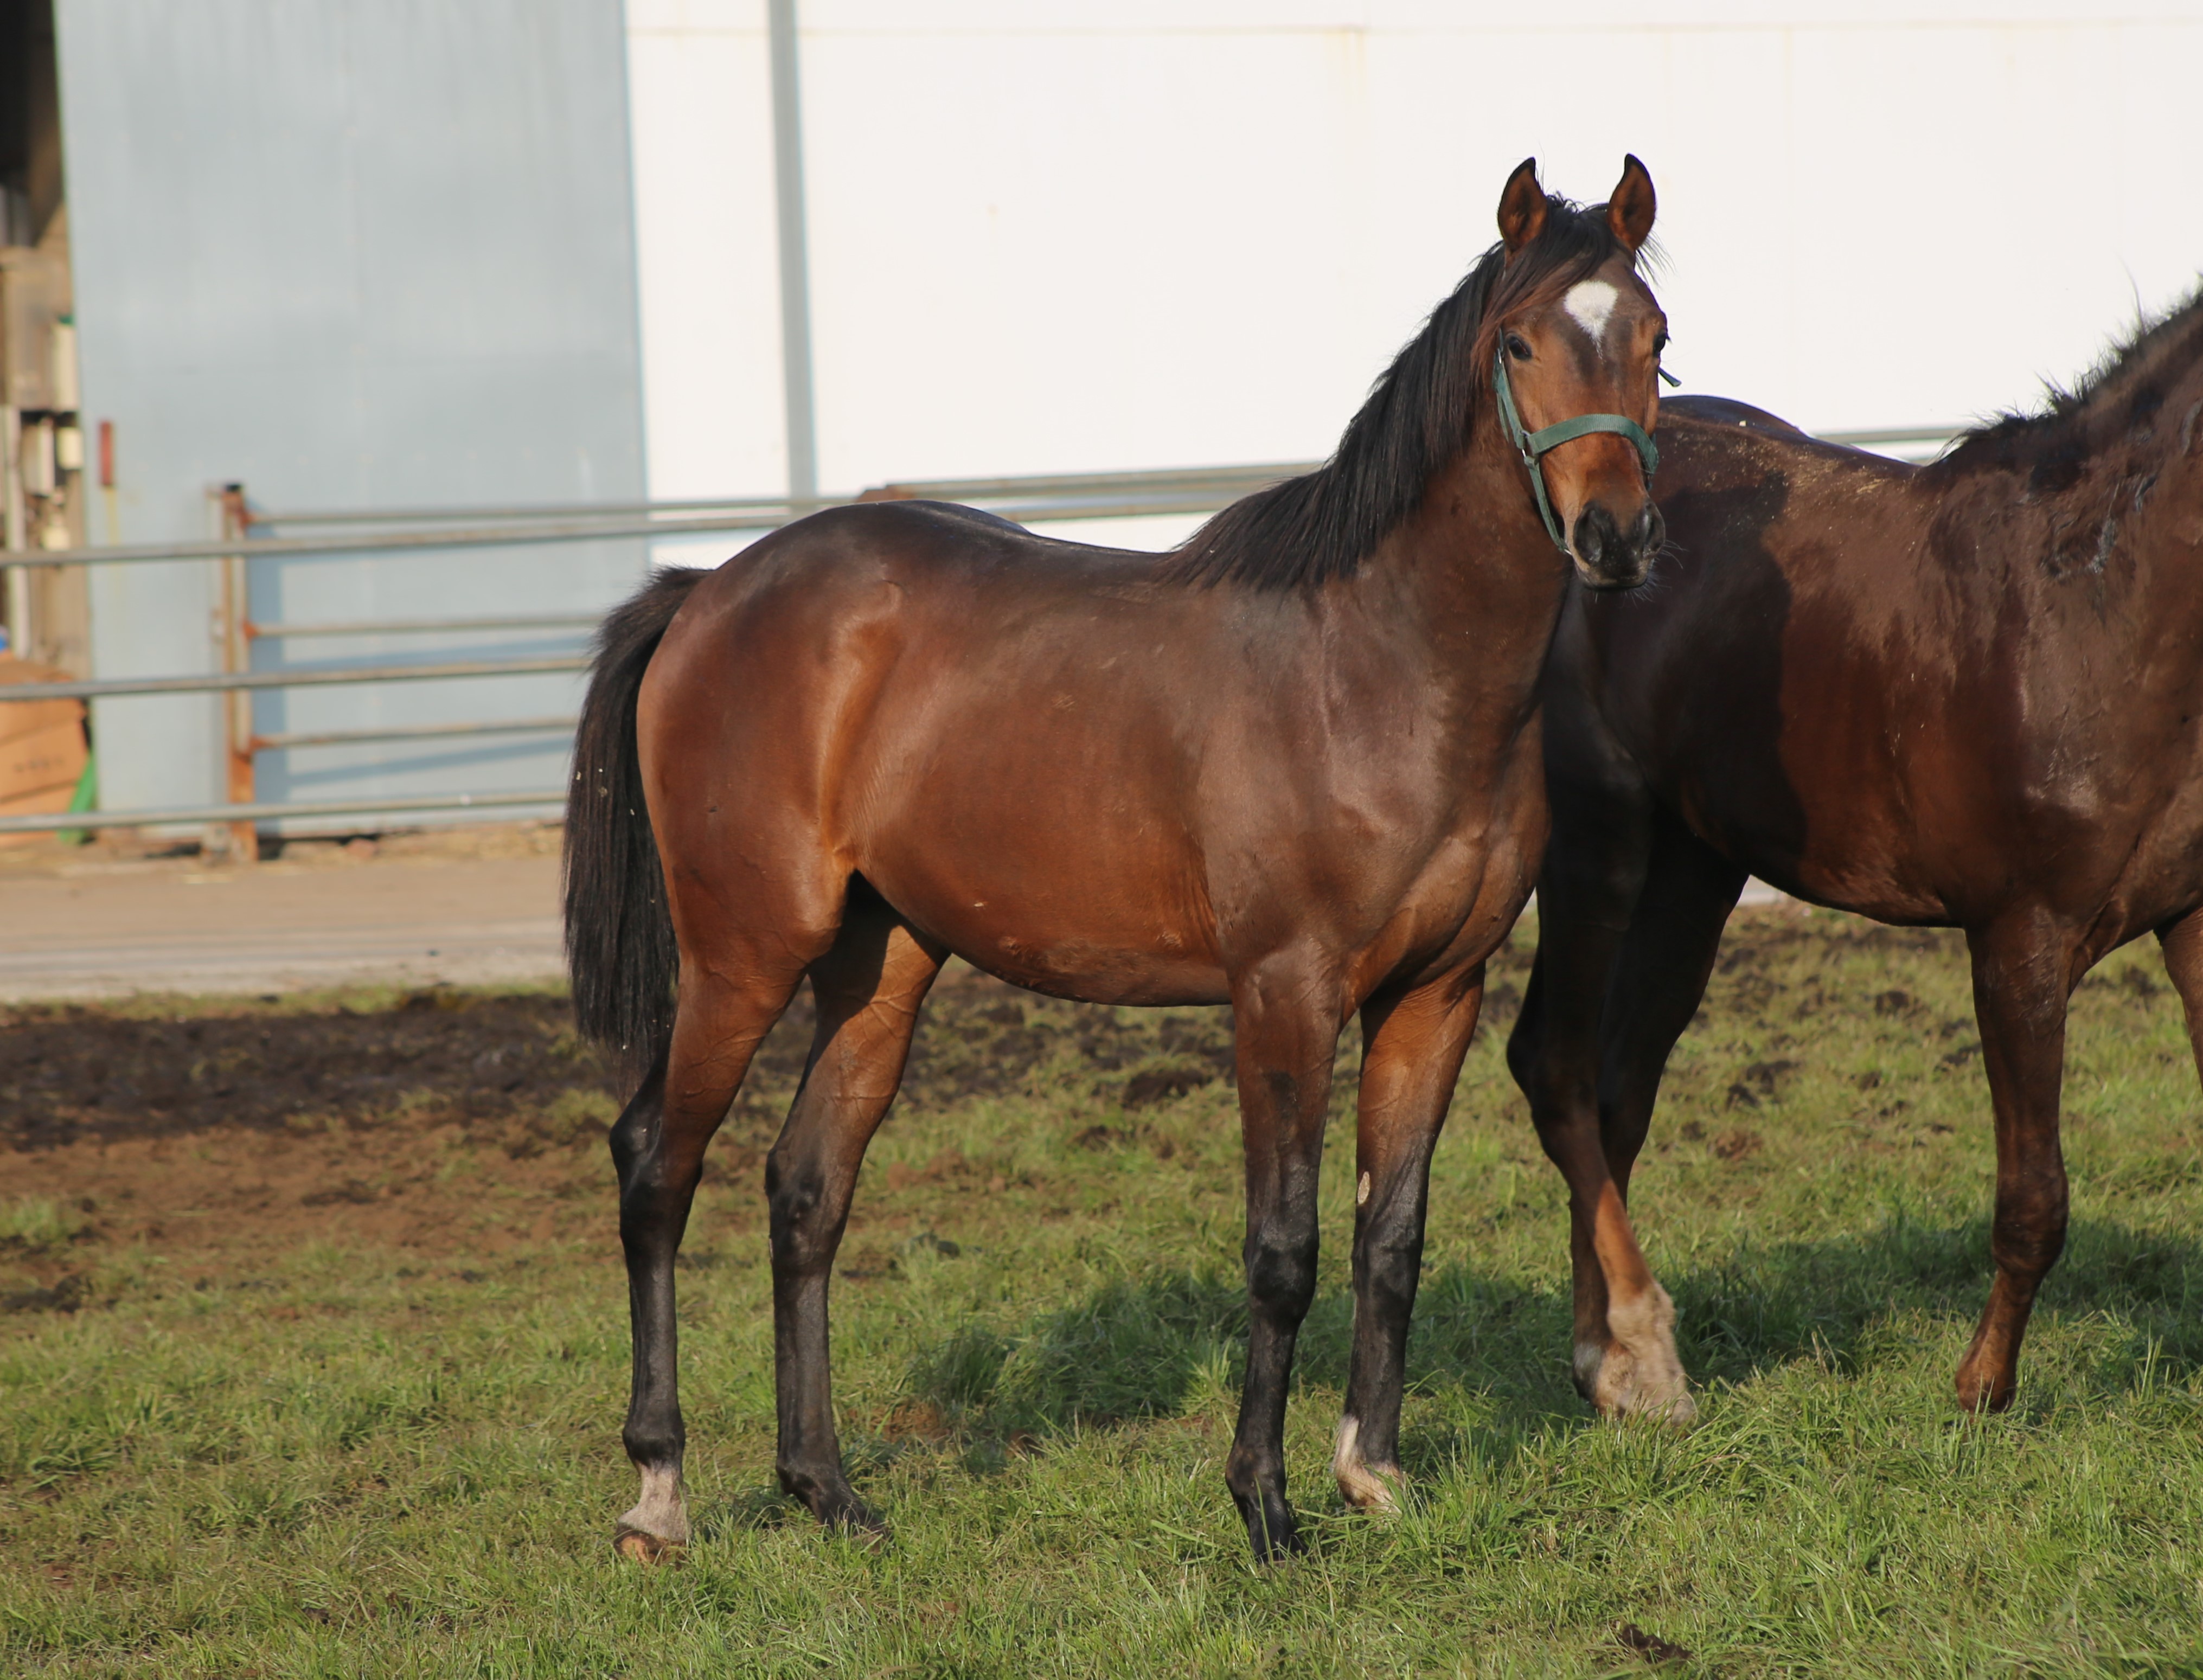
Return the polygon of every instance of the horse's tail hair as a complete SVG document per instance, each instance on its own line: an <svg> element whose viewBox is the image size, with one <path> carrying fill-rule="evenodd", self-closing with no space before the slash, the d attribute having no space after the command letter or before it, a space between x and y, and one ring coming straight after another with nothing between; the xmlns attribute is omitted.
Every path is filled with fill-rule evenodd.
<svg viewBox="0 0 2203 1680"><path fill-rule="evenodd" d="M631 1084L639 1082L670 1042L679 958L645 795L636 735L637 700L645 672L673 617L705 572L690 569L663 569L605 620L597 634L594 662L576 734L564 835L564 934L576 1023L582 1034L618 1056Z"/></svg>

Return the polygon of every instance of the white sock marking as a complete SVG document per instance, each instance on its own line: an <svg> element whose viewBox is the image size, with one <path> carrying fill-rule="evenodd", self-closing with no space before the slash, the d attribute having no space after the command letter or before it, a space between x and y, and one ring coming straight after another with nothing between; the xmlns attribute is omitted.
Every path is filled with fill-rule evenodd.
<svg viewBox="0 0 2203 1680"><path fill-rule="evenodd" d="M676 1470L645 1466L641 1471L641 1498L620 1520L627 1527L676 1544L686 1544L689 1537L681 1473Z"/></svg>
<svg viewBox="0 0 2203 1680"><path fill-rule="evenodd" d="M1342 1477L1360 1466L1360 1458L1358 1445L1359 1418L1350 1413L1343 1415L1336 1439L1334 1461L1334 1472Z"/></svg>
<svg viewBox="0 0 2203 1680"><path fill-rule="evenodd" d="M1596 344L1601 341L1609 318L1620 298L1617 287L1604 280L1591 280L1579 282L1564 296L1563 309Z"/></svg>
<svg viewBox="0 0 2203 1680"><path fill-rule="evenodd" d="M1334 1476L1343 1497L1359 1510L1391 1512L1397 1509L1397 1500L1391 1485L1366 1465L1359 1445L1359 1419L1350 1413L1342 1417L1334 1452Z"/></svg>

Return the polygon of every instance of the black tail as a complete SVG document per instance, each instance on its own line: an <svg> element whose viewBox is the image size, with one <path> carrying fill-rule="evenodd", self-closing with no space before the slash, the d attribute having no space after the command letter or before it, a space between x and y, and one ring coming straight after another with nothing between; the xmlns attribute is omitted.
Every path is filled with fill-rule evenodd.
<svg viewBox="0 0 2203 1680"><path fill-rule="evenodd" d="M667 627L704 571L666 568L605 619L596 637L594 662L576 735L564 838L565 939L576 1021L582 1034L619 1055L632 1082L638 1082L670 1040L678 954L664 889L662 871L646 805L636 737L637 699L644 675Z"/></svg>

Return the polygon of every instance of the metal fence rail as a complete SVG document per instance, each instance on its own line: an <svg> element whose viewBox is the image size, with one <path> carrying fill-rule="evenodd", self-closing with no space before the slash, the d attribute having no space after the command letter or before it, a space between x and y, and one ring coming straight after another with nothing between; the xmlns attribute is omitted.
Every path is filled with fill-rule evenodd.
<svg viewBox="0 0 2203 1680"><path fill-rule="evenodd" d="M1320 463L1285 463L1134 472L916 480L879 485L854 498L767 498L534 506L505 505L365 510L268 510L251 508L240 485L221 492L226 535L210 540L6 552L4 565L45 568L210 561L221 568L227 669L220 673L34 684L20 696L24 700L200 693L230 696L230 802L202 805L0 817L0 834L206 823L227 829L232 846L250 857L256 825L276 820L556 807L564 791L314 801L262 801L251 798L254 754L298 746L571 730L571 716L451 722L375 728L254 734L242 697L254 691L582 671L589 663L584 654L249 670L248 648L254 640L531 630L565 634L588 628L596 618L576 614L257 624L245 613L245 567L253 559L517 546L618 539L674 539L769 530L824 508L857 502L927 499L972 504L1024 524L1206 513ZM1948 427L1827 433L1827 441L1914 455L1948 443ZM255 534L278 530L315 530L300 536Z"/></svg>
<svg viewBox="0 0 2203 1680"><path fill-rule="evenodd" d="M431 795L411 799L398 796L377 799L253 803L182 806L113 814L96 811L0 816L0 834L97 830L113 827L226 824L300 816L346 816L556 806L565 800L564 789L540 792L487 794Z"/></svg>
<svg viewBox="0 0 2203 1680"><path fill-rule="evenodd" d="M588 657L576 655L512 659L229 673L141 679L119 679L40 683L21 698L42 699L104 698L169 693L218 693L336 685L577 671L588 668Z"/></svg>

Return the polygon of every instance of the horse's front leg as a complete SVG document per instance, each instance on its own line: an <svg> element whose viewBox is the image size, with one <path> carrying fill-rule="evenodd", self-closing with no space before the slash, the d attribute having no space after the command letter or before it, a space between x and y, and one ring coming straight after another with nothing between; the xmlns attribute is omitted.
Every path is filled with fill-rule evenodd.
<svg viewBox="0 0 2203 1680"><path fill-rule="evenodd" d="M1421 1265L1430 1161L1480 1009L1485 970L1481 964L1429 985L1367 1004L1361 1012L1365 1047L1359 1093L1354 1264L1355 1319L1350 1372L1332 1468L1347 1502L1362 1509L1394 1509L1405 1352Z"/></svg>
<svg viewBox="0 0 2203 1680"><path fill-rule="evenodd" d="M1249 1330L1242 1407L1225 1475L1258 1560L1271 1561L1302 1547L1286 1496L1283 1440L1288 1383L1297 1333L1313 1299L1318 1250L1317 1184L1339 1023L1336 982L1314 962L1276 958L1241 976L1234 987L1237 1069L1246 1161L1247 1216L1244 1259L1249 1284Z"/></svg>
<svg viewBox="0 0 2203 1680"><path fill-rule="evenodd" d="M2002 1411L2013 1399L2020 1347L2040 1284L2062 1251L2068 1217L2068 1188L2058 1133L2064 1041L2075 947L2070 931L2041 911L2016 914L1969 933L1977 1019L1993 1103L1998 1161L1992 1247L1997 1273L1975 1337L1957 1372L1958 1400L1967 1410Z"/></svg>

